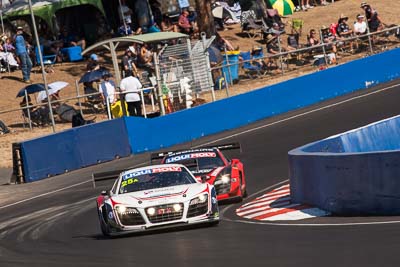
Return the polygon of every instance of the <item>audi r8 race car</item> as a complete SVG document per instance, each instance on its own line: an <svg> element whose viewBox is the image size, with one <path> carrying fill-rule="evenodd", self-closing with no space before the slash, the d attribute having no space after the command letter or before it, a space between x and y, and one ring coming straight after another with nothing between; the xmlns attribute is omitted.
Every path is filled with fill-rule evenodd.
<svg viewBox="0 0 400 267"><path fill-rule="evenodd" d="M155 153L151 155L151 161L162 158L161 162L166 164L177 163L185 165L196 177L200 181L207 181L210 185L214 185L217 193L217 200L236 199L240 200L247 195L246 188L246 182L243 164L239 159L227 159L221 151L225 150L240 149L240 144L234 143L217 146L169 152Z"/></svg>
<svg viewBox="0 0 400 267"><path fill-rule="evenodd" d="M217 224L219 220L219 214L215 188L207 183L199 183L185 166L178 164L165 164L133 169L122 172L116 180L110 191L103 191L101 195L97 198L97 207L101 230L104 235L117 235L122 233L144 231L151 229L179 226L204 223Z"/></svg>

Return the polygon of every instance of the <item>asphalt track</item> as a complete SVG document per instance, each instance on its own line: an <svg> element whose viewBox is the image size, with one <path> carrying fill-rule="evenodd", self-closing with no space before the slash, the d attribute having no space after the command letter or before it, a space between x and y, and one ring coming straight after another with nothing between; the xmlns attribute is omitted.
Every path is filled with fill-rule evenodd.
<svg viewBox="0 0 400 267"><path fill-rule="evenodd" d="M100 235L95 207L95 197L101 188L93 189L90 179L90 173L134 166L148 162L148 155L140 155L84 169L30 184L0 186L0 266L202 266L397 266L400 261L398 250L400 243L400 224L330 225L325 224L400 220L396 217L374 218L321 218L301 223L322 223L318 226L310 225L303 226L262 224L245 221L235 215L234 210L239 204L221 205L222 221L218 227L189 229L181 231L168 231L106 239ZM288 179L287 152L295 147L379 120L400 114L400 87L397 81L301 110L258 122L243 128L196 140L191 146L212 143L241 142L243 150L240 157L245 164L248 186L249 200L266 189Z"/></svg>

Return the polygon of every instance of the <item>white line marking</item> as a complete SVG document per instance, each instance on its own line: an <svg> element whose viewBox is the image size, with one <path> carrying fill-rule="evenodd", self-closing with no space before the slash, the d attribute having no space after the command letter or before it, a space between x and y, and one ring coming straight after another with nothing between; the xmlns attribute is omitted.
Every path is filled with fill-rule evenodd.
<svg viewBox="0 0 400 267"><path fill-rule="evenodd" d="M92 182L92 180L88 180L75 184L65 187L55 190L45 193L29 198L12 203L7 205L3 206L0 207L0 210L5 208L9 207L25 202L38 198L45 196L46 196L65 190L71 188L87 183Z"/></svg>

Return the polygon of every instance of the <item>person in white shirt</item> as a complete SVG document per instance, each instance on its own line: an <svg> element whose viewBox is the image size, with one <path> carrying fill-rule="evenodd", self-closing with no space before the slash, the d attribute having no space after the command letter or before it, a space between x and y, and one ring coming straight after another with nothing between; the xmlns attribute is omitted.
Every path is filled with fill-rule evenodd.
<svg viewBox="0 0 400 267"><path fill-rule="evenodd" d="M142 105L140 97L140 93L139 89L141 89L142 85L139 80L135 77L131 76L128 76L121 80L120 86L121 92L125 94L125 101L127 102L128 110L130 116L142 116Z"/></svg>
<svg viewBox="0 0 400 267"><path fill-rule="evenodd" d="M100 92L104 103L107 103L107 97L109 102L111 106L111 104L115 103L116 99L115 84L113 80L110 80L111 74L107 73L103 75L103 83L102 81L99 88L99 92Z"/></svg>
<svg viewBox="0 0 400 267"><path fill-rule="evenodd" d="M358 14L356 17L357 21L354 24L354 33L357 35L362 35L367 33L367 25L364 19L364 15Z"/></svg>

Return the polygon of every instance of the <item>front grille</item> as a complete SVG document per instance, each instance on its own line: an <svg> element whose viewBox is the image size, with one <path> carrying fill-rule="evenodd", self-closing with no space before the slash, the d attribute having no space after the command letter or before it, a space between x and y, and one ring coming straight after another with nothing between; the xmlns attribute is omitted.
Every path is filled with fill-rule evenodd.
<svg viewBox="0 0 400 267"><path fill-rule="evenodd" d="M124 213L121 213L123 214L117 212L119 219L122 225L128 226L141 225L146 223L140 214L136 209L133 210L128 210Z"/></svg>
<svg viewBox="0 0 400 267"><path fill-rule="evenodd" d="M217 195L228 193L229 193L231 185L230 183L225 184L221 183L219 184L214 184L215 190L216 188Z"/></svg>
<svg viewBox="0 0 400 267"><path fill-rule="evenodd" d="M207 213L208 209L208 203L207 201L203 203L199 203L190 205L188 211L187 216L188 218L197 216L202 215L206 213Z"/></svg>
<svg viewBox="0 0 400 267"><path fill-rule="evenodd" d="M184 207L182 203L175 203L177 204L181 206L180 210L179 211L175 211L173 206L176 204L174 203L175 204L168 204L151 207L146 209L146 211L148 218L151 223L158 223L172 221L181 219L183 215L183 207ZM155 214L151 216L147 212L150 208L154 208L155 210Z"/></svg>

